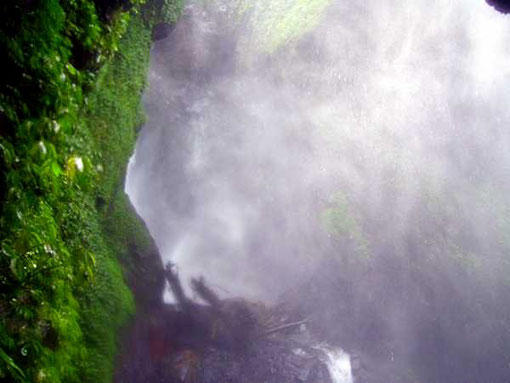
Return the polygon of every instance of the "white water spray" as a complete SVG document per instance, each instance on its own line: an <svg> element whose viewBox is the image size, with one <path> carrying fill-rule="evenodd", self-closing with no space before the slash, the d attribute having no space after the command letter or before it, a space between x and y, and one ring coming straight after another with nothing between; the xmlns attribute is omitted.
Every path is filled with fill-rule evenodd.
<svg viewBox="0 0 510 383"><path fill-rule="evenodd" d="M510 20L478 0L397 1L363 2L333 1L321 16L306 22L307 28L296 27L294 16L311 14L300 6L324 1L280 0L254 0L266 14L254 10L229 18L240 23L233 34L224 20L231 5L249 2L241 0L222 0L221 16L192 5L168 39L154 44L147 101L149 119L138 140L136 159L130 166L126 190L155 238L164 260L178 264L184 284L197 275L235 295L270 302L316 275L304 291L318 299L297 297L328 320L328 333L344 331L340 321L353 326L346 333L368 345L394 338L401 353L412 359L421 382L505 381L507 353L497 341L486 344L497 322L482 309L498 294L507 297L510 196L510 52L505 42L510 34ZM481 340L487 347L469 353L473 365L492 364L495 378L473 379L462 364L466 361L453 350L476 349ZM328 350L328 364L336 382L351 381L348 355ZM321 267L321 258L329 257L343 266ZM278 50L260 50L261 45L284 41ZM473 301L471 291L482 291L477 282L488 291ZM436 352L438 356L427 365L421 357ZM277 13L288 4L296 4L291 12ZM462 323L443 328L436 319L442 318L449 324ZM372 266L370 273L361 272L366 264Z"/></svg>
<svg viewBox="0 0 510 383"><path fill-rule="evenodd" d="M316 348L320 350L325 354L326 358L325 362L328 368L331 379L333 383L353 383L353 379L351 365L350 355L341 349L322 344Z"/></svg>
<svg viewBox="0 0 510 383"><path fill-rule="evenodd" d="M433 190L450 187L443 181L463 177L491 173L505 181L510 143L508 135L509 60L504 38L510 31L510 23L480 1L403 3L387 0L373 5L334 1L320 22L306 36L278 52L266 63L245 64L245 55L267 58L253 45L223 32L224 23L199 11L197 6L176 28L171 41L158 43L153 51L149 90L146 99L152 111L138 143L135 162L128 168L127 192L156 240L165 261L171 260L181 266L184 280L202 274L211 282L244 297L268 300L291 287L313 269L325 245L318 218L334 193L340 190L352 196L372 213L393 222L381 236L397 243L410 225L408 216L425 187ZM242 36L251 28L239 29ZM389 209L388 200L396 205Z"/></svg>

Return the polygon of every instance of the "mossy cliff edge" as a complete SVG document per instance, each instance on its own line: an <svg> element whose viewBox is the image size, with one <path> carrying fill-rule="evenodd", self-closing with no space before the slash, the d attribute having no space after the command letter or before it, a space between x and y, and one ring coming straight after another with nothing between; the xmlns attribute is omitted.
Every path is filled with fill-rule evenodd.
<svg viewBox="0 0 510 383"><path fill-rule="evenodd" d="M146 79L153 24L163 21L175 21L183 8L181 0L104 0L7 0L0 5L0 49L4 64L0 84L0 262L0 382L111 382L119 330L138 308L151 304L148 292L158 288L158 274L161 267L157 251L145 227L132 208L123 191L123 182L128 159L134 147L137 129L144 121L141 98Z"/></svg>

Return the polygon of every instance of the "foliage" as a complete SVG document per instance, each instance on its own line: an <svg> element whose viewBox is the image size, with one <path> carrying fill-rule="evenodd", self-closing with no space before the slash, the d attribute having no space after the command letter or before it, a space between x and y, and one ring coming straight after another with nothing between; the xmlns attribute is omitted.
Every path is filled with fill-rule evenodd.
<svg viewBox="0 0 510 383"><path fill-rule="evenodd" d="M183 10L184 6L184 0L154 0L152 3L152 9L155 15L155 23L165 22L171 24L176 23Z"/></svg>
<svg viewBox="0 0 510 383"><path fill-rule="evenodd" d="M21 2L11 0L1 3L0 48L6 69L0 76L0 194L2 200L0 222L0 382L106 382L111 380L117 331L134 310L133 299L125 283L118 256L128 258L127 239L138 241L137 246L143 248L150 243L144 228L119 190L127 161L134 144L136 127L142 120L140 101L148 63L151 21L146 18L148 12L139 12L140 1L134 2L135 7L128 14L117 7L108 8L108 14L98 15L94 0L53 0Z"/></svg>
<svg viewBox="0 0 510 383"><path fill-rule="evenodd" d="M310 31L317 23L331 0L281 0L268 2L262 1L257 1L237 0L226 2L222 0L202 0L203 3L222 10L226 15L234 24L248 19L252 32L250 37L250 41L245 43L252 45L254 44L262 51L270 53Z"/></svg>
<svg viewBox="0 0 510 383"><path fill-rule="evenodd" d="M98 76L96 87L88 97L88 105L84 114L86 123L99 150L96 160L100 170L98 183L99 205L105 212L108 207L107 201L111 199L116 189L121 184L128 160L133 148L136 133L133 127L140 126L143 122L144 116L141 110L140 99L145 82L145 75L148 65L148 52L150 45L150 30L142 18L135 18L132 22L124 40L124 44L119 55L106 65Z"/></svg>
<svg viewBox="0 0 510 383"><path fill-rule="evenodd" d="M332 199L330 206L323 211L321 215L321 223L325 230L332 236L346 240L352 245L352 251L356 256L358 261L367 261L369 257L369 243L358 218L353 212L348 199L344 193L338 192Z"/></svg>

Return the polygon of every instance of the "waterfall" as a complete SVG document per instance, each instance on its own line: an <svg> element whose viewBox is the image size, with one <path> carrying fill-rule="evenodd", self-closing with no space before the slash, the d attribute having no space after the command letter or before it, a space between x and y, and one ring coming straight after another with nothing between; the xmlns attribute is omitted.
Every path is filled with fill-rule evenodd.
<svg viewBox="0 0 510 383"><path fill-rule="evenodd" d="M330 346L325 344L322 344L316 347L320 350L325 354L325 359L324 361L327 365L330 376L333 383L353 383L350 355L340 348Z"/></svg>

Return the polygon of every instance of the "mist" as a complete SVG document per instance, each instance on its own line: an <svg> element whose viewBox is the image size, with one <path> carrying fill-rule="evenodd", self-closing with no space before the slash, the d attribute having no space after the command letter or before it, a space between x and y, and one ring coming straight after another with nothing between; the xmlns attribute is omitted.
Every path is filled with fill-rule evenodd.
<svg viewBox="0 0 510 383"><path fill-rule="evenodd" d="M273 0L249 2L235 1L189 2L184 15L168 38L154 43L145 103L148 119L139 137L126 182L126 191L154 237L164 261L175 262L184 281L202 275L220 294L273 303L284 300L295 305L297 310L314 314L317 331L348 350L370 354L374 364L406 371L415 381L454 382L504 382L510 380L510 351L507 345L510 312L508 308L510 231L510 45L510 19L479 0L449 1L385 1L371 2Z"/></svg>

